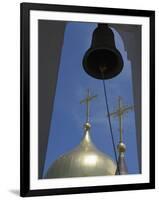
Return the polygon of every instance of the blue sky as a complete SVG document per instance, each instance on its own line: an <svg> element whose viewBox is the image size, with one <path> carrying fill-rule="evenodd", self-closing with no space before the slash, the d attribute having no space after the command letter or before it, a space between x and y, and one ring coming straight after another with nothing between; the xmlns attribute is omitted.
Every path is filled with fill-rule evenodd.
<svg viewBox="0 0 159 200"><path fill-rule="evenodd" d="M86 109L85 105L79 103L81 99L85 98L88 87L90 90L92 95L98 95L98 97L91 102L91 106L90 121L92 126L91 131L92 139L94 143L101 151L106 153L112 157L115 161L108 121L106 118L106 111L104 99L104 95L102 81L93 78L86 74L83 68L82 63L83 57L86 51L90 47L92 34L97 25L96 23L68 22L65 30L64 41L61 57L55 99L52 113L52 117L50 127L49 138L43 175L44 175L51 164L61 155L71 150L78 145L83 135L83 126L86 117L85 114ZM129 105L133 105L133 91L132 87L131 64L127 58L127 54L124 48L123 42L119 34L113 29L112 29L115 35L115 40L116 46L123 56L124 62L124 67L122 73L110 80L106 80L106 81L110 111L114 111L117 107L119 95L123 98L124 104ZM124 129L123 138L127 148L125 156L128 168L129 174L139 173L137 155L136 132L134 111L127 113L124 117ZM117 146L119 139L119 135L118 118L112 118L112 123L116 146Z"/></svg>

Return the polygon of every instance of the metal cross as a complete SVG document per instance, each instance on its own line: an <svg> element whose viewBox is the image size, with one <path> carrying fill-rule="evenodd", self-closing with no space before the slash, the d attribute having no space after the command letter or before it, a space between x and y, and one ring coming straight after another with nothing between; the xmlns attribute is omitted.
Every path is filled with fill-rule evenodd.
<svg viewBox="0 0 159 200"><path fill-rule="evenodd" d="M133 106L126 106L122 105L122 99L119 95L118 100L118 107L116 111L111 113L110 112L110 116L118 117L119 119L119 125L120 137L120 141L121 143L123 139L122 132L123 132L122 127L123 115L129 111L131 110L131 111L133 110Z"/></svg>
<svg viewBox="0 0 159 200"><path fill-rule="evenodd" d="M87 94L86 98L80 101L80 104L85 103L86 103L86 122L89 122L90 108L90 101L98 96L96 95L92 96L90 95L90 91L88 88L87 93Z"/></svg>

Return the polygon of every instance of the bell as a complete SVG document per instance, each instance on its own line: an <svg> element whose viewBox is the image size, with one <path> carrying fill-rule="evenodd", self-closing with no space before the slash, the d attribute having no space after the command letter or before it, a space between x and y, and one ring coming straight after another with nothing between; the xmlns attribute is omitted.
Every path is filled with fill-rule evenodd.
<svg viewBox="0 0 159 200"><path fill-rule="evenodd" d="M91 76L97 79L102 79L102 80L106 79L110 79L116 76L122 71L123 67L123 61L122 57L120 53L115 46L114 35L112 31L108 26L107 24L98 24L98 27L94 30L93 34L91 47L88 49L84 56L83 61L83 66L85 71Z"/></svg>

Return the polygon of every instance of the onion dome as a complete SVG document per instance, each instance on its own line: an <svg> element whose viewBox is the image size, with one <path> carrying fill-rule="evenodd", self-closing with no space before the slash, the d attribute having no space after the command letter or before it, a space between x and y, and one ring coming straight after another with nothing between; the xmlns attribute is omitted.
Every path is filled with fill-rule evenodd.
<svg viewBox="0 0 159 200"><path fill-rule="evenodd" d="M89 113L90 111L89 104L92 99L96 98L96 94L95 96L90 96L90 92L88 89L88 94L86 98L79 103L83 104L81 103L86 103L87 108L86 111L86 122L84 125L84 135L81 141L77 147L76 147L71 151L61 156L56 160L55 161L48 170L46 174L45 178L55 178L74 177L81 177L94 176L98 176L115 175L116 170L116 166L113 160L107 155L99 150L93 143L91 139L90 132L91 126L89 122Z"/></svg>
<svg viewBox="0 0 159 200"><path fill-rule="evenodd" d="M54 178L75 177L97 176L115 175L116 170L116 166L113 160L107 155L99 150L98 149L93 143L91 139L90 132L91 125L87 122L84 126L84 135L79 145L71 151L62 156L55 161L49 169L45 177L46 178Z"/></svg>
<svg viewBox="0 0 159 200"><path fill-rule="evenodd" d="M118 170L116 172L116 176L117 174L118 176L120 171L120 175L129 174L128 173L127 165L126 165L124 152L126 151L126 145L122 142L121 141L118 145L118 150L119 154L118 161Z"/></svg>

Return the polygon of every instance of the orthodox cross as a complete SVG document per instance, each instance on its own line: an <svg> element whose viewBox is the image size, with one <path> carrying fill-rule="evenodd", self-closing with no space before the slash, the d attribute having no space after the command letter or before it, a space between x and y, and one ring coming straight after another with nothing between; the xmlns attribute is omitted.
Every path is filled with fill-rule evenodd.
<svg viewBox="0 0 159 200"><path fill-rule="evenodd" d="M122 131L123 127L122 129L123 116L124 114L131 110L131 111L133 110L133 106L126 106L122 105L122 99L119 95L118 100L118 107L116 111L111 113L110 112L110 116L118 117L119 121L119 126L120 138L120 142L122 142L123 138L122 134L123 130Z"/></svg>
<svg viewBox="0 0 159 200"><path fill-rule="evenodd" d="M86 98L80 101L80 104L85 103L86 103L86 122L89 122L90 108L90 101L98 96L96 95L92 96L90 95L90 91L88 88L87 93L87 94Z"/></svg>

